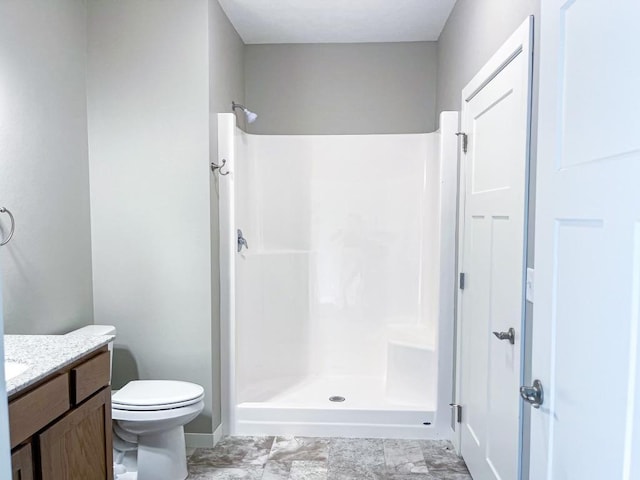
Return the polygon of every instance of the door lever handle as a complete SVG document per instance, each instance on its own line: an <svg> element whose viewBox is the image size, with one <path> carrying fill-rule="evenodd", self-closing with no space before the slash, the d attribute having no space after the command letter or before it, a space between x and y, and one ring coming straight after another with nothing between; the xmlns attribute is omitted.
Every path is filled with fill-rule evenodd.
<svg viewBox="0 0 640 480"><path fill-rule="evenodd" d="M520 394L523 399L524 400L529 403L535 408L540 408L544 401L544 394L542 385L541 381L536 379L531 386L520 386Z"/></svg>
<svg viewBox="0 0 640 480"><path fill-rule="evenodd" d="M494 331L493 334L500 340L508 340L511 345L515 344L515 329L513 328L509 328L507 332L500 332Z"/></svg>

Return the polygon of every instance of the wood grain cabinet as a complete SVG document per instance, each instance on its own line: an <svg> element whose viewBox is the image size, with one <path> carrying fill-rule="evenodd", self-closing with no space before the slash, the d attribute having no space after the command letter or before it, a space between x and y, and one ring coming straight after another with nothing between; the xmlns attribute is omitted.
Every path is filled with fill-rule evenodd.
<svg viewBox="0 0 640 480"><path fill-rule="evenodd" d="M106 479L112 465L111 454L111 389L105 388L98 393L63 417L38 435L38 441L40 448L41 480L94 479Z"/></svg>
<svg viewBox="0 0 640 480"><path fill-rule="evenodd" d="M27 391L20 392L9 399L9 417L12 451L13 480L111 480L113 476L111 410L110 369L109 354L106 348L95 352L75 363L54 373Z"/></svg>
<svg viewBox="0 0 640 480"><path fill-rule="evenodd" d="M34 480L33 467L33 461L31 445L27 444L14 450L11 455L12 467L12 476L13 480Z"/></svg>

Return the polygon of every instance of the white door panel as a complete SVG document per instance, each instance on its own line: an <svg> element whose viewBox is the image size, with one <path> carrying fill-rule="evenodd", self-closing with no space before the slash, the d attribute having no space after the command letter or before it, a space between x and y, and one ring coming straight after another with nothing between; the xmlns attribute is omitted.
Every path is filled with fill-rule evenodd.
<svg viewBox="0 0 640 480"><path fill-rule="evenodd" d="M536 292L533 325L533 377L542 380L545 397L542 407L531 411L531 480L597 478L630 480L640 478L640 419L640 383L638 379L638 323L640 299L640 116L640 98L636 93L640 80L637 48L640 43L640 3L636 0L605 1L601 0L543 0L536 219Z"/></svg>
<svg viewBox="0 0 640 480"><path fill-rule="evenodd" d="M525 230L531 56L530 45L530 24L528 20L463 91L462 129L468 133L468 152L463 157L463 194L461 271L465 273L465 287L460 296L460 315L461 357L459 402L462 406L461 452L475 480L515 480L518 475L520 412L519 390L521 375L521 328L524 314ZM496 338L492 332L507 332L511 327L515 332L515 344Z"/></svg>

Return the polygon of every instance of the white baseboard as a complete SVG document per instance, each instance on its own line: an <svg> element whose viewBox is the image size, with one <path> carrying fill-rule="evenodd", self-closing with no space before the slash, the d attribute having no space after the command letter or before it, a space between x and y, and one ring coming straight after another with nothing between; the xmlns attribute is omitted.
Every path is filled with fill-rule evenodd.
<svg viewBox="0 0 640 480"><path fill-rule="evenodd" d="M223 428L221 424L212 434L189 433L185 433L185 442L187 448L212 448L221 440Z"/></svg>

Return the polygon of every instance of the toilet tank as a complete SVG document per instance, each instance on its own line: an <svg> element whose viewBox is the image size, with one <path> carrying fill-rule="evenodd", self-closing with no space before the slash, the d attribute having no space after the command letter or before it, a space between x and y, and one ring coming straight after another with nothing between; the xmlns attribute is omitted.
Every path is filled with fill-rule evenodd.
<svg viewBox="0 0 640 480"><path fill-rule="evenodd" d="M116 335L116 327L109 325L88 325L86 326L72 331L66 334L68 336L82 336L89 337L93 336L112 335ZM110 354L111 367L112 367L113 351L113 341L108 343L108 347Z"/></svg>

